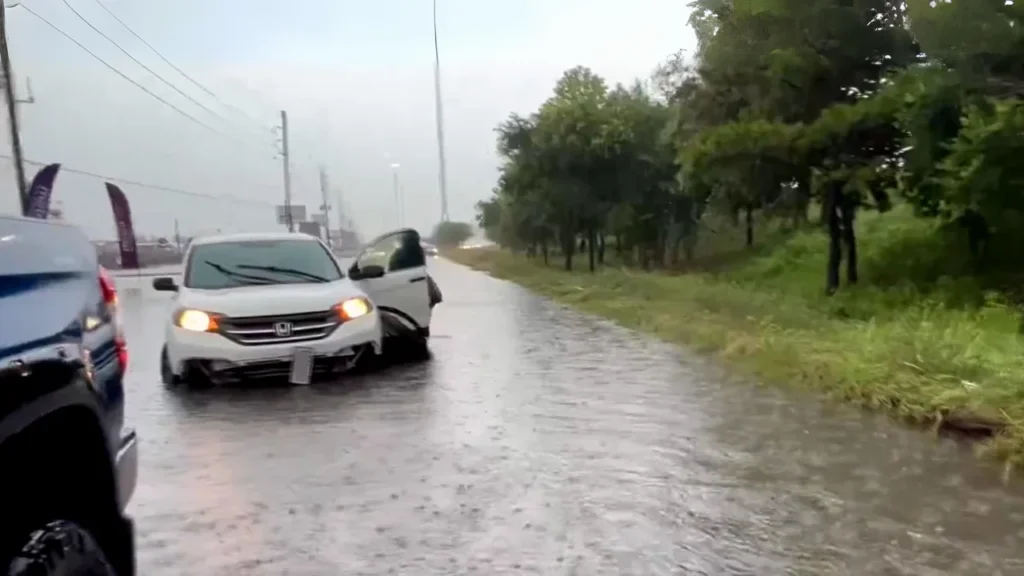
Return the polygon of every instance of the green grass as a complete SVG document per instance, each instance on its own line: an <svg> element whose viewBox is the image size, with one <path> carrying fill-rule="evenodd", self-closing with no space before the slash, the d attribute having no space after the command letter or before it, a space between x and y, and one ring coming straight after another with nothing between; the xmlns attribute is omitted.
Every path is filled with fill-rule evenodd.
<svg viewBox="0 0 1024 576"><path fill-rule="evenodd" d="M765 381L801 386L887 412L906 421L968 431L996 431L995 437L984 443L988 453L1016 465L1024 463L1024 339L1019 334L1020 312L963 270L964 252L930 223L900 211L878 216L865 215L858 224L863 282L828 299L823 292L827 238L819 230L796 233L771 250L762 250L713 273L648 273L622 267L606 267L596 273L562 271L556 258L550 266L498 249L454 250L445 254L453 260L509 280L587 312L605 316L621 324L725 358L734 368L758 375Z"/></svg>

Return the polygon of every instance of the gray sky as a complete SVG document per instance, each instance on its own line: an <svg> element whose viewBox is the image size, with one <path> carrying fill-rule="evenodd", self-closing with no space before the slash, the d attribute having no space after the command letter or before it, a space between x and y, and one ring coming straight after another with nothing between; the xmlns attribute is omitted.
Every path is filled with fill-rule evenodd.
<svg viewBox="0 0 1024 576"><path fill-rule="evenodd" d="M183 233L276 229L272 206L283 201L282 169L270 128L279 122L279 109L289 110L294 202L312 207L320 204L317 163L326 164L333 185L340 189L364 238L397 227L390 163L399 163L406 223L428 233L439 218L438 164L433 104L433 54L430 0L99 0L161 53L229 105L223 105L169 67L92 0L66 1L126 50L217 115L210 114L144 70L75 16L61 0L20 0L146 88L217 131L198 126L129 83L20 7L7 11L11 51L21 97L29 76L36 102L21 107L22 137L28 159L213 196L229 195L246 199L216 200L126 185L138 233L172 234L176 217ZM582 63L612 82L648 76L657 63L676 50L693 48L685 1L675 0L440 0L438 10L451 218L472 221L474 203L489 196L496 178L495 126L512 112L531 113L548 95L563 70ZM101 179L61 172L53 197L94 239L116 236ZM12 165L0 160L0 212L17 212ZM10 153L5 124L3 154Z"/></svg>

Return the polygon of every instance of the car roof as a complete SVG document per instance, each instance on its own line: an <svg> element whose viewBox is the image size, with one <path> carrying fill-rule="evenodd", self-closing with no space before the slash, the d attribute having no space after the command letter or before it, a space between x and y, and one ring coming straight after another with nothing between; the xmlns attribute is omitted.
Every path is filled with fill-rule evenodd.
<svg viewBox="0 0 1024 576"><path fill-rule="evenodd" d="M197 237L192 240L191 245L195 246L207 244L214 244L234 242L247 242L281 240L294 240L316 242L318 239L307 234L295 232L271 232L269 233L243 233L221 234Z"/></svg>

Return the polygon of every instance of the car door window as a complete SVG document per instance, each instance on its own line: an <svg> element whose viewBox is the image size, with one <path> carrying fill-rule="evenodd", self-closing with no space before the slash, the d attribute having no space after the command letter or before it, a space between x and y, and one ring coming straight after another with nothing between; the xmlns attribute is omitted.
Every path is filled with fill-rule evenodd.
<svg viewBox="0 0 1024 576"><path fill-rule="evenodd" d="M382 266L388 272L403 270L426 265L425 256L421 247L418 233L410 230L396 233L380 238L364 250L357 260L358 268L364 268L370 265Z"/></svg>
<svg viewBox="0 0 1024 576"><path fill-rule="evenodd" d="M355 264L360 268L365 268L368 266L379 266L387 270L392 254L397 248L397 244L395 235L390 235L378 239L364 249L357 259Z"/></svg>
<svg viewBox="0 0 1024 576"><path fill-rule="evenodd" d="M421 245L419 235L411 230L398 235L396 248L391 255L388 266L389 271L403 270L425 266L426 264L424 252Z"/></svg>

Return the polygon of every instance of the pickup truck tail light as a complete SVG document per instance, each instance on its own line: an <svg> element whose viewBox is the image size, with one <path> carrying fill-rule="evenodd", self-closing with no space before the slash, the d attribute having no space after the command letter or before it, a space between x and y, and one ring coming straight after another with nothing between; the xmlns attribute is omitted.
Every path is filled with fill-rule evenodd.
<svg viewBox="0 0 1024 576"><path fill-rule="evenodd" d="M117 352L118 360L122 373L127 372L128 362L128 352L123 332L123 327L116 289L113 280L105 268L100 267L99 272L99 282L103 298L107 306L114 321L116 330L115 341Z"/></svg>

